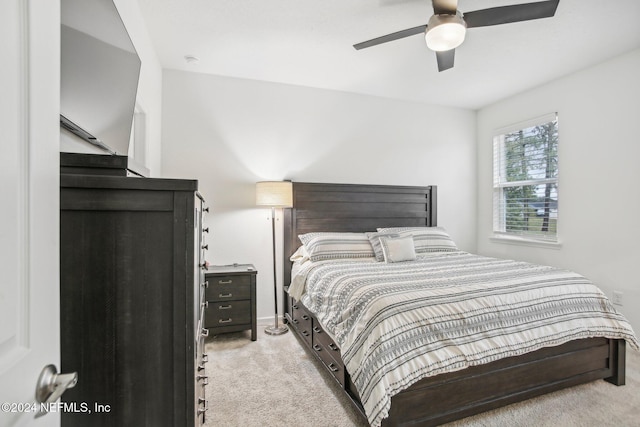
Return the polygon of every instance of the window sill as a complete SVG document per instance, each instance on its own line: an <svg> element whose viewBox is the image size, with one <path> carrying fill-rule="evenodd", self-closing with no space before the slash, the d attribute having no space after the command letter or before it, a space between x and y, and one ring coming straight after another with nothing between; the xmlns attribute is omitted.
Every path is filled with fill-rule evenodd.
<svg viewBox="0 0 640 427"><path fill-rule="evenodd" d="M559 250L562 246L562 243L557 241L555 242L544 241L512 236L501 236L495 235L491 237L490 236L490 240L495 243L507 244L527 246L546 248Z"/></svg>

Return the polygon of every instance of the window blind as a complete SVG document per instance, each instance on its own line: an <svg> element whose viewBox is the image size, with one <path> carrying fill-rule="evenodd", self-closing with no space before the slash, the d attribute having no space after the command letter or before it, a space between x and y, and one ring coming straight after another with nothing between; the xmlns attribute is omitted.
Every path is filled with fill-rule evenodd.
<svg viewBox="0 0 640 427"><path fill-rule="evenodd" d="M493 144L493 206L494 234L516 236L534 240L557 241L558 201L558 137L557 114L554 113L526 122L500 129L495 134Z"/></svg>

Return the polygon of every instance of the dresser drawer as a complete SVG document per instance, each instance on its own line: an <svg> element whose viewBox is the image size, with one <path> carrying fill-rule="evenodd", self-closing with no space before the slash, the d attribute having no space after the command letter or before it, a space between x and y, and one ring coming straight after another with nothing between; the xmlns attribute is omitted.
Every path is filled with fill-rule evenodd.
<svg viewBox="0 0 640 427"><path fill-rule="evenodd" d="M247 300L251 298L251 278L247 275L232 275L228 276L224 276L208 277L209 286L206 290L206 300L211 301Z"/></svg>
<svg viewBox="0 0 640 427"><path fill-rule="evenodd" d="M345 375L344 366L341 360L337 361L333 358L330 350L319 343L317 343L312 346L313 350L330 372L335 379L344 387L345 381Z"/></svg>
<svg viewBox="0 0 640 427"><path fill-rule="evenodd" d="M292 307L292 322L294 326L299 332L308 345L311 345L312 341L312 323L311 316L302 306L298 304L294 304Z"/></svg>
<svg viewBox="0 0 640 427"><path fill-rule="evenodd" d="M335 378L343 387L345 383L345 374L344 365L341 358L339 349L328 334L320 327L316 319L314 317L312 330L313 336L313 344L312 349Z"/></svg>
<svg viewBox="0 0 640 427"><path fill-rule="evenodd" d="M319 326L317 322L314 322L313 333L313 344L319 344L327 350L327 351L335 361L342 363L341 354L339 349L330 336Z"/></svg>
<svg viewBox="0 0 640 427"><path fill-rule="evenodd" d="M247 300L241 301L222 301L214 302L210 301L205 311L205 328L213 328L223 326L228 326L246 324L251 323L251 302Z"/></svg>

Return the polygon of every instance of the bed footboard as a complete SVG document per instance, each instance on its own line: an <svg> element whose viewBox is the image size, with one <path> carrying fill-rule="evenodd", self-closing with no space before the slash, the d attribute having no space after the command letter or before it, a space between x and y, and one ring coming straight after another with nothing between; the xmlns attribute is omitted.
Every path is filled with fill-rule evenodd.
<svg viewBox="0 0 640 427"><path fill-rule="evenodd" d="M625 344L624 340L612 340L604 338L592 338L572 341L556 347L545 348L520 356L503 359L489 364L468 368L464 370L421 380L403 392L393 397L389 419L383 420L383 426L421 425L426 426L437 425L473 415L554 391L603 378L618 385L624 384L624 362Z"/></svg>
<svg viewBox="0 0 640 427"><path fill-rule="evenodd" d="M616 385L625 385L625 341L602 338L592 338L572 341L559 346L545 348L519 356L507 358L483 365L472 367L456 372L425 378L393 397L389 417L383 421L383 426L417 425L434 426L466 417L558 390L599 379L604 379ZM291 301L292 312L286 313L286 318L307 349L316 357L339 384L358 410L364 415L357 392L340 358L340 349L326 334L317 320L301 303Z"/></svg>

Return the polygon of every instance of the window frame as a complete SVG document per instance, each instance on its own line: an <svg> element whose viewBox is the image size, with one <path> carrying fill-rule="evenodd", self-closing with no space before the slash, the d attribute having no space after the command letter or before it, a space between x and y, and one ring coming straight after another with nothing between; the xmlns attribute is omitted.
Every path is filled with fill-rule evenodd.
<svg viewBox="0 0 640 427"><path fill-rule="evenodd" d="M559 178L559 154L558 150L560 137L557 112L553 112L528 120L494 130L492 147L493 155L492 176L493 180L492 187L492 241L510 243L521 243L544 247L555 247L560 245L559 234L559 223L560 215L559 203L560 199ZM506 158L505 136L511 133L528 130L537 126L544 125L551 122L555 122L555 154L553 158L555 165L554 177L544 177L510 181L505 177L507 164ZM514 231L508 229L505 189L532 186L545 185L554 184L556 202L554 215L555 233L540 231L536 233L529 230ZM522 213L522 218L530 216L523 206ZM532 155L538 155L538 151L534 151Z"/></svg>

